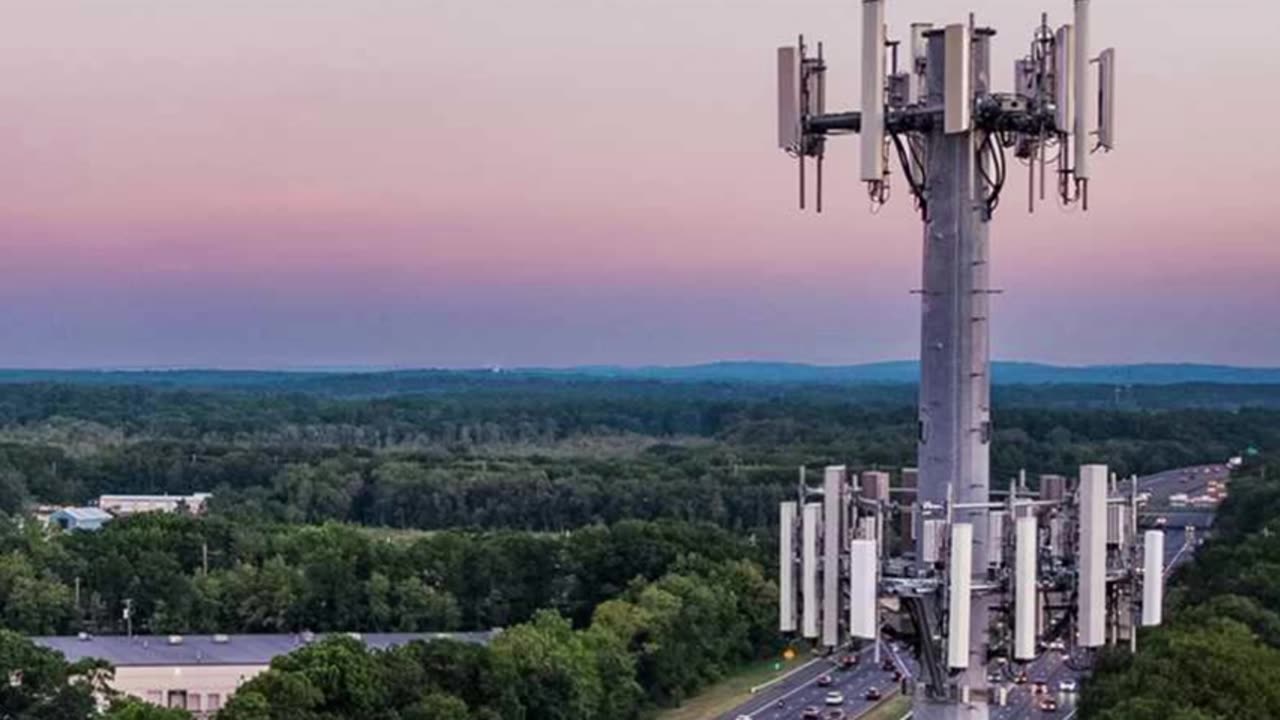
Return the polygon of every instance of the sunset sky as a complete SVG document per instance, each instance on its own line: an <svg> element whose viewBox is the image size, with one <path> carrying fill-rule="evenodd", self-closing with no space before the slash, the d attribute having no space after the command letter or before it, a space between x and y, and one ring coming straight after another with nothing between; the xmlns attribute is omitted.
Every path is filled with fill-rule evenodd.
<svg viewBox="0 0 1280 720"><path fill-rule="evenodd" d="M859 2L843 0L7 0L0 56L0 367L168 366L258 367L639 364L758 358L841 364L917 355L920 228L904 188L880 215L871 215L859 183L856 140L837 141L829 156L828 211L819 217L795 210L795 164L774 149L774 48L803 31L828 47L831 105L857 109ZM1275 5L1263 0L1095 0L1094 48L1119 48L1119 150L1095 161L1091 211L1024 210L1025 178L1016 171L991 233L996 285L993 351L998 358L1069 363L1187 361L1280 366L1280 145L1275 136ZM1024 53L1042 8L1055 24L1069 20L1069 0L889 0L890 33L900 36L910 21L958 22L971 10L998 30L994 67L999 88L1011 89L1013 58Z"/></svg>

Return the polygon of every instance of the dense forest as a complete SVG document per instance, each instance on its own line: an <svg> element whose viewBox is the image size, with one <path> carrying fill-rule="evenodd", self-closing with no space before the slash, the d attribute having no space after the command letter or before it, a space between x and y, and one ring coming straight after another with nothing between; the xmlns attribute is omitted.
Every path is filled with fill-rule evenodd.
<svg viewBox="0 0 1280 720"><path fill-rule="evenodd" d="M332 397L314 394L56 385L0 385L0 512L19 513L32 502L82 503L109 492L182 493L213 490L215 512L286 522L336 521L414 529L493 528L556 531L631 518L710 521L742 532L770 526L777 501L794 487L797 466L831 463L892 468L913 464L918 426L908 398L863 403L846 394L807 386L782 389L751 385L548 380L496 381L494 386L454 378L458 388L383 397ZM1280 409L1090 410L1016 405L997 408L992 464L997 479L1019 472L1072 472L1082 461L1105 461L1123 475L1224 459L1247 445L1270 447L1280 442Z"/></svg>
<svg viewBox="0 0 1280 720"><path fill-rule="evenodd" d="M22 640L21 634L122 633L122 608L129 602L136 633L504 630L488 648L436 642L376 653L341 637L309 646L247 684L223 713L231 720L374 718L382 720L639 718L673 704L749 660L777 651L776 590L772 577L777 502L795 492L798 467L836 463L894 470L914 463L918 429L911 386L684 382L586 377L431 372L348 376L166 375L126 387L103 382L0 384L0 618L0 665L43 667L34 680L0 692L0 717L91 718L90 698L110 669L68 664ZM992 463L996 479L1045 472L1072 473L1082 462L1106 462L1123 475L1222 460L1247 448L1280 446L1280 410L1247 400L1280 395L1269 386L1122 387L999 386ZM1139 717L1113 706L1143 697L1126 684L1183 647L1178 631L1220 633L1196 640L1259 654L1244 659L1264 673L1280 623L1267 571L1242 572L1270 537L1261 509L1280 503L1258 479L1229 504L1221 538L1205 551L1235 573L1197 565L1183 575L1176 622L1149 637L1139 658L1106 657L1085 706L1099 717ZM120 517L94 533L48 531L29 514L39 504L80 504L106 493L187 493L213 491L206 514ZM111 720L174 720L185 715L114 698ZM1221 604L1235 612L1236 626L1201 622Z"/></svg>
<svg viewBox="0 0 1280 720"><path fill-rule="evenodd" d="M1255 468L1232 481L1231 495L1219 510L1214 532L1190 564L1177 573L1168 598L1165 626L1142 632L1136 656L1120 650L1102 656L1092 678L1087 681L1080 714L1087 720L1225 720L1280 717L1280 464Z"/></svg>

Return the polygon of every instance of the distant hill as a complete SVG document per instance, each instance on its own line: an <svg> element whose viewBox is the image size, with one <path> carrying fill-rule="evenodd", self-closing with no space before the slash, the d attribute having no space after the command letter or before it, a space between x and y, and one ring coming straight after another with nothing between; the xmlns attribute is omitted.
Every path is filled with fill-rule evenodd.
<svg viewBox="0 0 1280 720"><path fill-rule="evenodd" d="M916 383L918 375L918 363L914 361L887 362L841 366L825 366L791 363L749 362L719 362L699 365L627 367L621 366L588 366L560 369L528 369L513 371L540 374L679 381L848 384L853 383ZM1039 363L998 361L993 364L993 382L1000 384L1053 384L1162 385L1194 383L1247 384L1280 384L1280 368L1253 368L1217 365L1179 364L1153 364L1074 366L1059 366Z"/></svg>
<svg viewBox="0 0 1280 720"><path fill-rule="evenodd" d="M358 393L428 392L456 387L544 380L611 380L782 385L892 385L915 384L918 373L917 361L899 361L840 366L741 361L679 366L583 366L563 368L466 369L273 371L269 370L56 370L22 369L0 370L0 383L48 383L90 385L121 385L171 388ZM1196 384L1247 385L1280 384L1280 368L1252 368L1216 365L1159 364L1064 366L1022 362L995 362L992 379L998 385L1053 385L1140 386Z"/></svg>

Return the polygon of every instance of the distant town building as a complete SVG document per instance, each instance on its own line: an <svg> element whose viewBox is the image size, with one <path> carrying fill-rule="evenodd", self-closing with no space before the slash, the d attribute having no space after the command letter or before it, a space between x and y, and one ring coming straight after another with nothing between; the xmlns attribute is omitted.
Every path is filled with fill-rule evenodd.
<svg viewBox="0 0 1280 720"><path fill-rule="evenodd" d="M181 636L64 636L31 638L36 644L60 652L71 662L89 658L105 660L115 667L114 679L108 683L113 690L161 706L189 710L198 718L206 718L219 711L242 684L268 668L273 658L290 653L323 637L309 633L295 634L203 635ZM405 633L349 634L372 649L386 649L419 640L448 639L486 645L498 631L471 633Z"/></svg>
<svg viewBox="0 0 1280 720"><path fill-rule="evenodd" d="M906 488L914 489L918 487L918 469L913 467L904 467L901 471L901 487Z"/></svg>
<svg viewBox="0 0 1280 720"><path fill-rule="evenodd" d="M112 515L96 507L65 507L52 512L48 517L49 523L67 531L79 530L94 531L99 530L107 522L113 519Z"/></svg>
<svg viewBox="0 0 1280 720"><path fill-rule="evenodd" d="M183 509L190 514L201 514L205 509L207 500L212 497L212 493L195 493L190 495L102 495L98 501L98 507L118 517L149 512L161 512L174 513Z"/></svg>

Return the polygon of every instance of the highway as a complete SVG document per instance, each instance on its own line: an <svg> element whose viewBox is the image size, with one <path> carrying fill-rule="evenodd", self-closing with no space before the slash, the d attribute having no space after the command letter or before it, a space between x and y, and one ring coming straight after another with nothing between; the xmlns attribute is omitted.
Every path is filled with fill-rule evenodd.
<svg viewBox="0 0 1280 720"><path fill-rule="evenodd" d="M858 654L858 663L851 670L840 670L836 663L841 654L819 660L784 680L757 693L747 702L730 712L720 716L720 720L734 720L745 717L754 720L798 720L806 707L818 707L824 720L828 717L828 712L838 706L827 706L824 701L828 692L835 691L844 694L844 703L839 706L849 718L856 718L877 703L865 699L865 692L874 687L885 696L897 689L893 671L887 671L874 661L873 648L869 645ZM913 669L910 659L901 655L891 643L883 643L881 659L892 658L900 671L909 671ZM833 682L829 687L818 686L818 679L828 674Z"/></svg>

